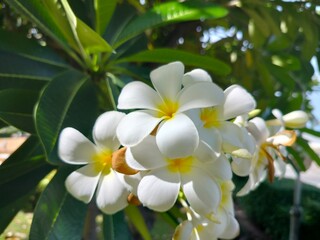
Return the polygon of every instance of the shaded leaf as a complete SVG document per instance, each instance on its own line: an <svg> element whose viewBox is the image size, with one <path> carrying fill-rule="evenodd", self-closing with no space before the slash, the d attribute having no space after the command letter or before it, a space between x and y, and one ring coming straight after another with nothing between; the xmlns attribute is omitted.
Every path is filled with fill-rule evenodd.
<svg viewBox="0 0 320 240"><path fill-rule="evenodd" d="M304 151L308 154L312 161L313 160L319 167L320 165L320 158L316 152L312 149L306 140L301 137L297 137L296 143L303 148Z"/></svg>
<svg viewBox="0 0 320 240"><path fill-rule="evenodd" d="M5 193L0 199L0 210L1 214L0 223L0 232L2 232L11 221L17 212L26 204L28 199L42 179L51 171L52 167L47 164L43 156L41 156L42 150L39 142L36 137L31 136L24 144L7 159L0 167L0 192Z"/></svg>
<svg viewBox="0 0 320 240"><path fill-rule="evenodd" d="M1 60L0 69L0 88L12 88L35 89L40 90L44 86L56 75L60 73L65 70L65 68L41 62L38 62L18 55L7 53L9 52L0 51L0 62Z"/></svg>
<svg viewBox="0 0 320 240"><path fill-rule="evenodd" d="M230 74L231 70L230 66L223 62L215 58L206 56L202 56L197 54L191 53L184 51L180 50L161 48L163 49L146 50L133 55L122 59L116 60L116 63L129 62L149 62L166 63L174 61L180 61L187 65L195 67L199 67L205 69L214 73L218 75L225 75Z"/></svg>
<svg viewBox="0 0 320 240"><path fill-rule="evenodd" d="M57 156L57 151L56 146L60 132L65 127L74 127L86 135L90 134L94 122L98 114L98 109L96 95L94 85L88 81L89 77L88 76L76 71L67 71L52 80L42 93L39 103L35 111L36 129L43 145L49 161L55 164L60 163L60 161Z"/></svg>
<svg viewBox="0 0 320 240"><path fill-rule="evenodd" d="M23 15L27 17L30 21L34 23L43 31L57 42L72 56L77 59L77 56L72 53L70 46L74 49L78 51L78 47L72 32L65 14L61 7L60 3L55 0L30 0L26 1L22 0L11 0L7 3Z"/></svg>
<svg viewBox="0 0 320 240"><path fill-rule="evenodd" d="M66 178L73 169L59 169L58 171L41 195L34 212L33 222L32 223L30 233L30 239L62 239L76 240L81 239L87 208L85 204L77 200L70 195L68 193L64 186L64 183Z"/></svg>
<svg viewBox="0 0 320 240"><path fill-rule="evenodd" d="M288 147L286 148L289 153L293 156L293 160L299 168L299 170L304 171L306 171L306 168L304 164L304 160L303 159L299 153L299 152L294 149L290 147Z"/></svg>
<svg viewBox="0 0 320 240"><path fill-rule="evenodd" d="M19 148L6 159L0 167L0 184L3 184L12 181L17 178L25 174L42 165L46 164L40 142L39 142L38 138L34 136L30 136Z"/></svg>
<svg viewBox="0 0 320 240"><path fill-rule="evenodd" d="M104 239L107 240L115 240L119 239L124 240L128 240L132 239L130 236L130 232L127 224L128 224L126 220L125 221L125 216L124 211L121 211L113 215L103 215L103 227Z"/></svg>
<svg viewBox="0 0 320 240"><path fill-rule="evenodd" d="M39 96L39 92L30 90L16 89L6 89L1 91L0 92L0 119L8 124L13 126L21 130L31 133L35 133L35 130L33 118L33 110Z"/></svg>
<svg viewBox="0 0 320 240"><path fill-rule="evenodd" d="M107 0L109 1L101 0L94 0L95 18L95 30L101 35L104 33L111 18L116 6L117 2L116 0Z"/></svg>
<svg viewBox="0 0 320 240"><path fill-rule="evenodd" d="M317 137L320 137L320 132L318 131L312 130L314 129L307 128L303 128L301 129L300 130L300 131L308 133Z"/></svg>
<svg viewBox="0 0 320 240"><path fill-rule="evenodd" d="M144 240L150 240L152 239L145 221L141 213L137 207L132 205L129 205L125 210L126 215L127 215L131 222L140 234Z"/></svg>
<svg viewBox="0 0 320 240"><path fill-rule="evenodd" d="M210 3L206 3L198 1L189 1L181 2L173 1L171 2L163 3L155 6L142 15L132 20L126 27L122 32L115 43L114 48L116 48L128 40L138 35L147 29L162 26L170 23L197 20L211 19L220 18L226 16L228 12L226 8Z"/></svg>
<svg viewBox="0 0 320 240"><path fill-rule="evenodd" d="M53 49L39 45L36 41L29 39L24 35L12 32L5 31L0 29L0 50L20 56L34 61L67 68L70 67Z"/></svg>

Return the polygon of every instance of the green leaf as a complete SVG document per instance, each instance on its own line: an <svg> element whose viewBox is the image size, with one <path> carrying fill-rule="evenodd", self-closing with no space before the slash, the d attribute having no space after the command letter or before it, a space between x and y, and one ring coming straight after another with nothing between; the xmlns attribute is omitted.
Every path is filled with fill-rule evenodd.
<svg viewBox="0 0 320 240"><path fill-rule="evenodd" d="M73 33L74 39L76 40L79 49L82 54L84 59L88 58L90 54L94 53L105 52L112 52L113 50L109 44L98 34L79 19L75 16L71 8L66 0L61 0L61 3L64 9L71 28Z"/></svg>
<svg viewBox="0 0 320 240"><path fill-rule="evenodd" d="M198 55L200 54L195 54L180 50L161 48L163 49L146 50L125 58L120 59L115 61L115 63L130 62L147 62L166 63L174 61L180 61L189 66L198 67L211 71L216 74L224 76L230 74L231 70L230 66L223 62L213 57L204 56Z"/></svg>
<svg viewBox="0 0 320 240"><path fill-rule="evenodd" d="M129 230L127 220L126 222L124 211L121 211L113 215L103 215L103 227L104 239L107 240L115 240L119 239L124 240L129 240L131 239L130 234L131 234Z"/></svg>
<svg viewBox="0 0 320 240"><path fill-rule="evenodd" d="M95 30L101 35L104 33L115 9L117 2L116 0L107 0L109 1L101 0L94 0L95 18Z"/></svg>
<svg viewBox="0 0 320 240"><path fill-rule="evenodd" d="M21 208L26 205L28 199L38 184L52 168L48 165L43 157L41 157L42 150L39 142L36 137L30 136L17 151L14 152L0 167L0 191L6 194L0 198L0 210L1 214L0 223L0 232L2 232Z"/></svg>
<svg viewBox="0 0 320 240"><path fill-rule="evenodd" d="M11 154L9 158L6 159L0 167L0 184L9 183L7 182L13 181L17 178L37 168L42 165L46 165L46 162L44 158L42 148L38 138L34 136L30 136L15 152Z"/></svg>
<svg viewBox="0 0 320 240"><path fill-rule="evenodd" d="M79 50L68 21L59 1L55 0L30 0L26 1L22 0L11 0L6 2L19 12L24 15L32 22L35 24L43 31L52 38L64 48L74 59L78 60L78 57L71 51L71 47L79 52Z"/></svg>
<svg viewBox="0 0 320 240"><path fill-rule="evenodd" d="M52 169L52 167L47 164L44 164L27 172L24 174L8 182L1 184L0 185L0 190L2 193L6 193L5 196L0 199L0 211L1 213L1 209L6 207L11 204L15 201L25 196L25 195L29 195L36 188L39 183Z"/></svg>
<svg viewBox="0 0 320 240"><path fill-rule="evenodd" d="M279 55L273 55L271 58L272 64L285 69L294 71L295 70L299 70L301 69L301 65L299 59L296 57L292 55L288 54L283 54Z"/></svg>
<svg viewBox="0 0 320 240"><path fill-rule="evenodd" d="M12 221L15 216L28 202L28 201L31 194L32 193L28 194L16 199L13 199L8 205L0 207L1 216L0 221L0 233L3 233L4 231Z"/></svg>
<svg viewBox="0 0 320 240"><path fill-rule="evenodd" d="M6 89L1 91L0 92L0 119L8 124L13 126L21 130L31 133L35 133L35 130L33 118L33 110L39 96L39 92L30 90L16 89Z"/></svg>
<svg viewBox="0 0 320 240"><path fill-rule="evenodd" d="M45 63L32 60L15 54L11 54L7 52L0 51L0 62L1 60L0 69L0 89L9 88L13 88L34 89L39 90L45 85L56 75L60 73L65 70L65 68Z"/></svg>
<svg viewBox="0 0 320 240"><path fill-rule="evenodd" d="M144 240L150 240L152 239L145 221L141 213L137 207L132 205L129 205L125 210L126 215L127 215L131 222L140 234Z"/></svg>
<svg viewBox="0 0 320 240"><path fill-rule="evenodd" d="M293 160L299 168L299 170L304 171L306 171L306 167L305 167L303 158L301 156L298 151L297 151L291 147L288 147L286 148L289 153L293 156Z"/></svg>
<svg viewBox="0 0 320 240"><path fill-rule="evenodd" d="M18 33L5 31L0 29L0 50L20 56L27 59L33 60L37 62L44 63L56 66L61 67L69 68L70 66L52 49L48 47L44 47L35 41L27 38L26 36Z"/></svg>
<svg viewBox="0 0 320 240"><path fill-rule="evenodd" d="M46 188L41 195L34 212L33 222L32 223L30 233L30 239L61 239L76 240L81 239L87 208L85 204L77 200L70 195L68 193L64 186L66 177L70 174L70 169L59 169L57 173Z"/></svg>
<svg viewBox="0 0 320 240"><path fill-rule="evenodd" d="M211 3L207 3L199 1L187 1L183 2L173 1L171 2L163 3L155 6L142 15L132 20L126 27L122 32L115 43L114 48L118 47L125 42L134 37L140 34L149 28L153 28L176 22L181 22L197 20L212 19L220 18L226 16L228 12L225 8Z"/></svg>
<svg viewBox="0 0 320 240"><path fill-rule="evenodd" d="M248 15L252 20L254 24L255 27L262 33L265 38L269 37L270 33L270 29L268 23L255 11L251 9L247 8L243 7L245 8L242 8Z"/></svg>
<svg viewBox="0 0 320 240"><path fill-rule="evenodd" d="M301 129L300 130L300 131L308 133L317 137L320 137L320 132L318 131L316 131L312 129L307 128L303 128Z"/></svg>
<svg viewBox="0 0 320 240"><path fill-rule="evenodd" d="M98 114L98 107L94 85L88 81L89 77L88 76L76 71L67 71L52 80L44 90L41 96L35 112L36 129L41 141L43 145L49 161L54 164L61 163L57 156L57 146L56 146L60 132L65 127L74 127L86 135L90 135L93 124Z"/></svg>
<svg viewBox="0 0 320 240"><path fill-rule="evenodd" d="M319 167L320 165L320 158L316 152L311 148L306 140L301 137L297 137L296 143L303 148L304 151L308 154L312 161L313 160Z"/></svg>
<svg viewBox="0 0 320 240"><path fill-rule="evenodd" d="M76 30L82 45L83 45L85 51L89 54L105 52L109 53L113 52L113 50L111 46L101 37L93 30L86 25L79 19L77 19L77 26Z"/></svg>

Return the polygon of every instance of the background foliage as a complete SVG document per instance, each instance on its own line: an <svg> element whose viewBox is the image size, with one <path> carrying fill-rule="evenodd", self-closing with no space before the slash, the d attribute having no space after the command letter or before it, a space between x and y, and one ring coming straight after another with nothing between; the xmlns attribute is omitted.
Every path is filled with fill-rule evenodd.
<svg viewBox="0 0 320 240"><path fill-rule="evenodd" d="M319 60L319 32L320 18L316 2L251 0L241 1L170 1L100 0L0 0L0 127L12 126L31 135L28 140L0 166L0 192L5 193L5 197L0 199L0 233L4 230L43 178L53 170L57 172L38 200L30 236L54 239L61 235L69 236L78 239L89 232L83 232L87 212L87 208L67 194L63 182L69 170L57 156L57 140L61 129L68 126L76 128L90 138L93 124L99 113L115 108L118 94L125 83L134 80L149 82L148 72L158 64L178 60L183 61L188 68L198 67L207 70L212 75L215 82L223 88L235 83L242 85L255 97L264 117L269 118L271 108L278 108L285 113L302 108L311 115L311 107L306 95L316 83L312 78L314 70L310 62L312 56ZM144 239L151 239L150 228L141 215L141 209L130 207L117 215L103 217L105 239L124 239L122 233L136 232ZM305 170L304 161L306 154L320 165L320 160L302 137L290 151L292 163L300 171ZM172 228L178 223L179 212L175 209L161 215ZM302 130L316 136L320 134L312 129L307 128ZM69 222L75 232L67 232ZM124 213L130 221L128 228L124 218ZM44 217L49 224L43 225ZM77 205L74 211L67 210Z"/></svg>

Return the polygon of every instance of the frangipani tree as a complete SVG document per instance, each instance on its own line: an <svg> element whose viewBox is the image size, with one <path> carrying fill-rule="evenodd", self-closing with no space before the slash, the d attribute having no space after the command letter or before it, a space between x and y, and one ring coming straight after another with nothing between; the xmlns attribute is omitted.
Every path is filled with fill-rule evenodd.
<svg viewBox="0 0 320 240"><path fill-rule="evenodd" d="M303 55L303 60L292 56L288 45L288 54L277 58L275 52L281 48L271 50L271 67L260 62L254 67L252 55L274 38L278 40L282 35L280 24L275 23L270 31L257 40L257 32L262 19L248 6L236 1L228 3L209 3L205 1L168 2L155 4L144 4L134 1L123 2L98 0L92 1L80 1L53 0L29 1L11 0L2 3L2 28L0 32L0 87L0 115L2 126L11 125L29 134L29 139L0 166L0 189L6 196L0 200L1 219L0 223L1 231L5 228L41 180L51 171L56 171L55 175L41 195L36 207L30 234L31 239L60 238L80 240L86 227L85 218L89 219L87 202L95 198L98 206L104 213L104 239L130 239L130 231L126 226L127 222L134 226L144 239L151 239L150 233L135 204L140 203L156 211L170 211L163 214L177 229L174 235L175 239L187 239L192 233L204 240L205 236L232 238L236 236L238 227L230 198L233 187L231 181L232 173L249 176L251 190L261 180L260 173L268 173L271 180L273 176L273 157L266 151L265 158L256 158L256 148L282 145L292 147L294 142L300 146L319 163L320 159L300 136L296 142L294 132L289 137L290 145L279 140L276 133L258 141L251 126L252 111L257 107L255 98L267 117L269 108L274 108L279 101L272 100L274 91L279 91L286 97L294 87L287 77L285 81L281 76L291 75L310 60L311 54ZM239 25L236 32L244 35L233 47L225 38L208 48L200 49L208 54L203 55L195 47L181 46L177 49L168 44L161 43L166 33L196 24L205 27ZM279 85L270 91L270 84L267 80L262 88L252 80L245 81L254 71L261 71L266 80L271 78L265 67L280 69L278 75L272 76ZM289 150L301 169L305 169L297 147ZM281 6L286 3L272 3L259 8L274 12L274 4ZM253 96L237 84L227 88L237 77ZM232 19L243 12L249 13L242 23ZM283 131L286 119L271 122ZM311 41L305 24L302 36ZM176 211L181 206L186 209L187 217ZM310 86L310 81L299 85L306 91ZM250 41L245 49L237 50L241 44L245 46L245 40ZM244 62L249 70L245 75L241 66ZM18 25L12 25L10 21L12 13ZM263 90L268 93L269 105L265 101ZM205 235L199 233L201 228L210 229ZM302 122L298 127L303 127L307 119L304 114ZM207 192L200 186L207 185L212 191ZM289 103L299 110L301 101L297 104ZM162 67L156 69L155 63L163 63ZM312 129L303 130L318 136ZM89 183L81 177L89 175ZM179 218L187 220L179 225ZM82 165L70 166L65 162ZM258 124L257 129L262 131L263 127ZM240 115L241 121L233 120ZM118 111L136 109L140 111ZM167 193L169 198L161 197ZM155 90L151 89L151 80ZM112 200L110 194L116 194ZM301 116L293 117L294 121ZM243 28L247 23L248 29Z"/></svg>

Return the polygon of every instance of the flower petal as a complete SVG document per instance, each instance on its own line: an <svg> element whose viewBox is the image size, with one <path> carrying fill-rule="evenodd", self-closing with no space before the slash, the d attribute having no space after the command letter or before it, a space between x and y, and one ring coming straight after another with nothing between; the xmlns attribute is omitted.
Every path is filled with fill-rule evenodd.
<svg viewBox="0 0 320 240"><path fill-rule="evenodd" d="M182 81L183 85L186 86L188 85L197 83L202 82L212 82L212 80L210 76L207 72L202 69L195 69L191 71L184 74Z"/></svg>
<svg viewBox="0 0 320 240"><path fill-rule="evenodd" d="M148 135L142 142L135 146L127 149L126 154L126 161L128 165L132 168L139 170L149 170L165 166L167 163L158 148L156 144L156 140L154 136L153 136Z"/></svg>
<svg viewBox="0 0 320 240"><path fill-rule="evenodd" d="M182 187L185 195L190 205L195 211L201 215L204 215L211 212L216 210L220 202L221 196L221 192L220 188L217 184L206 172L202 170L197 168L193 168L191 174L183 174L181 177L182 183Z"/></svg>
<svg viewBox="0 0 320 240"><path fill-rule="evenodd" d="M156 137L156 141L161 153L165 156L169 158L175 158L186 157L192 155L194 151L197 147L199 143L199 136L196 128L191 120L184 114L177 114L171 119L163 122L160 126L157 132Z"/></svg>
<svg viewBox="0 0 320 240"><path fill-rule="evenodd" d="M196 84L192 84L182 89L182 90L179 94L179 98L178 100L180 105L179 112L183 112L192 109L209 107L218 105L223 103L224 98L224 94L221 88L219 87L215 84L211 82L200 82Z"/></svg>
<svg viewBox="0 0 320 240"><path fill-rule="evenodd" d="M97 152L96 146L81 133L77 130L73 128L69 127L64 129L61 133L59 138L58 153L60 158L65 162L71 164L79 164L79 165L88 163L93 161L93 157Z"/></svg>
<svg viewBox="0 0 320 240"><path fill-rule="evenodd" d="M247 130L250 132L257 142L258 145L260 145L265 142L269 135L270 134L265 122L262 118L258 117L255 117L248 122Z"/></svg>
<svg viewBox="0 0 320 240"><path fill-rule="evenodd" d="M110 173L106 175L102 175L98 186L96 200L98 208L107 214L113 214L123 209L128 205L127 198L129 194L129 192L123 184L118 177L117 173L114 171L112 169Z"/></svg>
<svg viewBox="0 0 320 240"><path fill-rule="evenodd" d="M139 143L154 130L159 123L163 119L154 117L150 114L146 112L142 111L135 111L125 116L119 124L117 130L116 129L117 136L121 144L125 146L133 146Z"/></svg>
<svg viewBox="0 0 320 240"><path fill-rule="evenodd" d="M223 110L223 115L225 120L230 119L243 114L248 113L253 110L254 110L256 106L256 102L250 93L249 93L242 87L238 85L233 85L229 87L224 91L225 95L225 100Z"/></svg>
<svg viewBox="0 0 320 240"><path fill-rule="evenodd" d="M88 165L84 166L73 172L68 176L65 182L65 183L66 188L70 194L79 200L80 200L86 203L89 203L92 198L98 183L100 176L100 172L96 173L98 172L95 170L93 163Z"/></svg>
<svg viewBox="0 0 320 240"><path fill-rule="evenodd" d="M220 154L220 152L216 152L212 150L212 149L209 145L202 141L200 141L198 146L195 151L193 155L199 160L202 162L207 162L216 160L217 158Z"/></svg>
<svg viewBox="0 0 320 240"><path fill-rule="evenodd" d="M162 98L164 100L168 99L173 100L175 100L177 95L181 88L182 83L182 79L184 72L184 65L180 62L173 62L166 65L164 65L154 70L150 73L150 77L153 84L155 88Z"/></svg>
<svg viewBox="0 0 320 240"><path fill-rule="evenodd" d="M136 81L135 81L126 85L122 90L119 96L118 100L118 104L117 108L120 109L146 109L157 110L156 106L161 100L160 96L158 95L156 91L146 84L142 82Z"/></svg>
<svg viewBox="0 0 320 240"><path fill-rule="evenodd" d="M219 128L220 133L222 137L224 151L228 153L231 153L236 150L245 148L246 149L252 154L253 150L254 152L255 146L254 140L252 137L245 128L239 126L231 122L225 121Z"/></svg>
<svg viewBox="0 0 320 240"><path fill-rule="evenodd" d="M236 238L239 234L240 233L240 229L238 221L235 218L235 217L229 214L228 219L228 223L226 227L222 233L221 233L219 237L223 239L232 239Z"/></svg>
<svg viewBox="0 0 320 240"><path fill-rule="evenodd" d="M221 154L220 157L213 162L209 162L205 164L205 167L208 172L215 178L222 180L230 180L232 179L232 175L231 166L229 161L225 156L224 154Z"/></svg>
<svg viewBox="0 0 320 240"><path fill-rule="evenodd" d="M147 175L142 178L138 187L138 197L142 204L153 210L163 212L169 210L174 204L178 196L179 191L180 187L180 181L178 173L169 173L166 169L163 168L159 169L150 171Z"/></svg>
<svg viewBox="0 0 320 240"><path fill-rule="evenodd" d="M199 135L201 140L207 144L209 145L213 152L215 152L217 156L222 150L222 138L220 132L215 128L210 128L198 127L198 129Z"/></svg>
<svg viewBox="0 0 320 240"><path fill-rule="evenodd" d="M252 166L252 162L251 159L235 158L233 158L233 160L231 164L233 172L237 175L240 176L248 176L250 172Z"/></svg>
<svg viewBox="0 0 320 240"><path fill-rule="evenodd" d="M189 221L184 221L176 227L174 234L172 239L177 240L181 240L192 239L191 236L193 233L193 228L194 228L191 222Z"/></svg>
<svg viewBox="0 0 320 240"><path fill-rule="evenodd" d="M102 148L106 148L111 150L114 151L118 149L120 145L120 143L116 135L116 129L118 125L121 120L125 115L125 114L120 112L114 111L108 111L110 112L106 112L99 116L95 123L93 130L93 137L95 142L98 146Z"/></svg>

